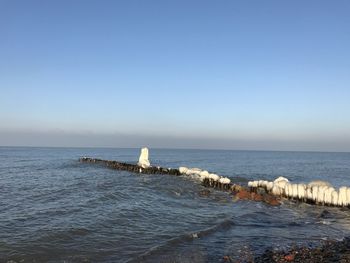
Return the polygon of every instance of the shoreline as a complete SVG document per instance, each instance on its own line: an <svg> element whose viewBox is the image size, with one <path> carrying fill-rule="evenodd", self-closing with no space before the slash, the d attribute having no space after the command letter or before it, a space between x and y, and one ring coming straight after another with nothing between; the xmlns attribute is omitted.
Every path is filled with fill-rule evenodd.
<svg viewBox="0 0 350 263"><path fill-rule="evenodd" d="M277 263L297 262L304 263L323 263L346 262L350 262L350 238L349 236L340 241L334 240L321 241L320 244L315 247L305 245L301 246L296 246L286 250L282 250L266 249L263 254L255 258L253 262L258 263L276 262Z"/></svg>

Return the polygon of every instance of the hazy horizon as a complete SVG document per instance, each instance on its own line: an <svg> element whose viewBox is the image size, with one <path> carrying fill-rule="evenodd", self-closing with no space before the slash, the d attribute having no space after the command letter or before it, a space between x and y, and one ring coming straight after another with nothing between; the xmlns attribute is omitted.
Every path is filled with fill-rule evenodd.
<svg viewBox="0 0 350 263"><path fill-rule="evenodd" d="M129 1L125 2L105 1L69 1L47 2L0 1L0 95L0 146L104 147L137 147L255 150L325 151L350 152L350 26L350 1L295 1L291 2L271 1L258 2L230 1Z"/></svg>
<svg viewBox="0 0 350 263"><path fill-rule="evenodd" d="M0 147L62 147L67 148L71 147L94 148L138 148L146 146L150 148L165 149L188 149L211 150L237 150L260 151L304 151L327 152L349 152L348 147L341 142L336 143L334 140L326 141L321 144L316 140L308 139L304 141L281 140L277 146L271 147L276 141L269 141L265 139L257 140L252 140L238 139L234 140L225 138L199 138L160 136L146 136L127 134L85 134L45 133L8 133L0 132L1 141L0 142Z"/></svg>

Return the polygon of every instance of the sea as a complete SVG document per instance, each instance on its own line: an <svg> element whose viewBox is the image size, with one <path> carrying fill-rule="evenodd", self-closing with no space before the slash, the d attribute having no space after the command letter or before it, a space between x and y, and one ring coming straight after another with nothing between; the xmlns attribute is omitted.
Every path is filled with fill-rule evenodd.
<svg viewBox="0 0 350 263"><path fill-rule="evenodd" d="M0 147L0 262L210 262L222 262L226 255L232 260L238 260L248 256L253 258L268 249L284 249L297 245L313 246L325 240L339 240L350 235L350 209L318 206L287 201L276 207L259 202L239 200L229 193L206 188L198 181L187 176L153 175L136 174L110 169L100 165L79 162L79 157L85 156L134 163L138 161L140 149L94 148L56 148ZM308 182L314 180L326 180L335 187L350 186L350 153L299 152L203 150L154 149L150 148L151 165L174 168L181 166L196 167L228 177L234 182L246 185L249 180L272 180L282 175L293 182Z"/></svg>

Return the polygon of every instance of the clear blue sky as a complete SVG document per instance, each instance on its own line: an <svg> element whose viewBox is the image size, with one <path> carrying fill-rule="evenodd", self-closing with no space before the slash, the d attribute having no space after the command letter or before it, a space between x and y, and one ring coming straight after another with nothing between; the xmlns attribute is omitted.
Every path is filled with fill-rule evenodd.
<svg viewBox="0 0 350 263"><path fill-rule="evenodd" d="M350 1L246 1L169 1L165 0L153 1L30 1L0 0L0 145L92 146L135 147L146 145L155 147L300 150L350 151Z"/></svg>

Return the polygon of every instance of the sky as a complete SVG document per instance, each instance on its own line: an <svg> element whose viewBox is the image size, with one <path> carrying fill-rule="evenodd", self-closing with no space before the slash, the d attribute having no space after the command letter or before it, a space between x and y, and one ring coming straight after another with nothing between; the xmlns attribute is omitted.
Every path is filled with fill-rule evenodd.
<svg viewBox="0 0 350 263"><path fill-rule="evenodd" d="M346 0L331 1L315 0L306 1L252 0L233 1L179 0L78 1L36 1L0 0L0 145L9 146L141 147L266 150L350 151L350 2Z"/></svg>

